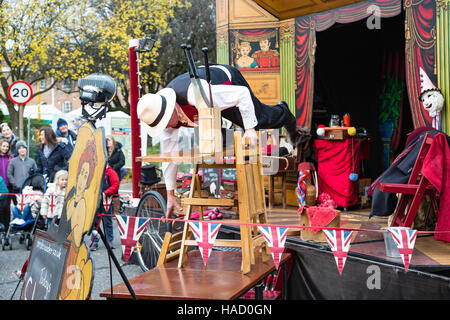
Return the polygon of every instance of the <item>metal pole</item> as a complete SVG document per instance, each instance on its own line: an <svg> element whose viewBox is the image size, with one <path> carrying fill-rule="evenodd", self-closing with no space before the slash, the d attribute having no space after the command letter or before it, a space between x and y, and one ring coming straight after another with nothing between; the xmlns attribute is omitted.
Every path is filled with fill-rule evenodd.
<svg viewBox="0 0 450 320"><path fill-rule="evenodd" d="M136 161L136 158L141 156L141 148L140 125L137 115L137 104L140 96L139 73L139 68L138 53L135 49L139 46L139 39L133 39L129 41L129 68L130 90L130 105L131 127L132 157L132 188L133 198L139 198L139 182L142 176L141 169L141 162Z"/></svg>
<svg viewBox="0 0 450 320"><path fill-rule="evenodd" d="M112 259L122 279L130 293L134 300L138 300L133 289L121 267L119 262L114 254L111 249L104 233L101 228L98 228L98 232L107 250L109 255ZM111 299L113 298L111 295Z"/></svg>

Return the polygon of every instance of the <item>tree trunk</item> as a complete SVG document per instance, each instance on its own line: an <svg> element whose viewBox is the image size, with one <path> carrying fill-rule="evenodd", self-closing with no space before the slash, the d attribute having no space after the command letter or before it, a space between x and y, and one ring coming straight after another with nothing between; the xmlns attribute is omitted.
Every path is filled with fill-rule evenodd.
<svg viewBox="0 0 450 320"><path fill-rule="evenodd" d="M12 102L11 103L7 103L7 106L10 118L10 125L12 130L14 134L15 135L19 137L19 139L23 140L24 136L24 130L23 115L25 106L18 106L18 111L16 111L15 106Z"/></svg>

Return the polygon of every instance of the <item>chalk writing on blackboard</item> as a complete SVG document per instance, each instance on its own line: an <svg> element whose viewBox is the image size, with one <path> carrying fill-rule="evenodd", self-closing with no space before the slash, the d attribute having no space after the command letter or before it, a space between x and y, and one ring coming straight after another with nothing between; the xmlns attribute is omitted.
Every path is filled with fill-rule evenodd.
<svg viewBox="0 0 450 320"><path fill-rule="evenodd" d="M55 300L58 298L63 271L66 263L66 259L69 246L68 241L61 244L58 243L45 234L37 230L35 233L30 259L24 279L24 283L21 294L21 299L26 300Z"/></svg>
<svg viewBox="0 0 450 320"><path fill-rule="evenodd" d="M222 168L222 172L221 181L226 182L235 182L237 181L237 177L236 170L235 168Z"/></svg>

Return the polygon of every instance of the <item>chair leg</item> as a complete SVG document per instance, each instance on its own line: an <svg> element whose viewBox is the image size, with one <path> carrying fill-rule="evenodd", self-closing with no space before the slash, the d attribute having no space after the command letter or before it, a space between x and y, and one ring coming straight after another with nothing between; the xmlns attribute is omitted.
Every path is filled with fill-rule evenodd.
<svg viewBox="0 0 450 320"><path fill-rule="evenodd" d="M417 211L419 207L425 191L427 183L426 178L422 177L419 183L419 185L415 195L412 201L409 209L405 218L404 224L402 224L406 227L411 227L416 215Z"/></svg>
<svg viewBox="0 0 450 320"><path fill-rule="evenodd" d="M409 200L412 196L405 194L401 194L396 208L394 212L394 216L391 222L391 227L398 226L403 226L404 219L405 215L405 211L407 207Z"/></svg>

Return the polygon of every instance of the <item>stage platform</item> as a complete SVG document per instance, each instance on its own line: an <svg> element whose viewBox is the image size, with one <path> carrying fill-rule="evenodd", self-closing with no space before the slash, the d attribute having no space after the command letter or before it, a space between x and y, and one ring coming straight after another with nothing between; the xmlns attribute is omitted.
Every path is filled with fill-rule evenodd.
<svg viewBox="0 0 450 320"><path fill-rule="evenodd" d="M334 258L327 243L317 243L301 240L299 235L289 236L286 242L286 246L294 256L294 262L292 266L288 283L288 295L290 299L450 299L450 243L443 242L434 240L434 234L419 234L415 244L411 263L408 272L405 271L401 258L393 258L386 256L383 232L354 231L350 248L342 275L339 274ZM373 217L369 219L369 209L341 211L341 228L348 228L378 230L388 225L388 217ZM269 223L283 225L300 225L300 218L295 207L289 207L285 209L274 207L268 214Z"/></svg>

